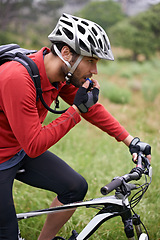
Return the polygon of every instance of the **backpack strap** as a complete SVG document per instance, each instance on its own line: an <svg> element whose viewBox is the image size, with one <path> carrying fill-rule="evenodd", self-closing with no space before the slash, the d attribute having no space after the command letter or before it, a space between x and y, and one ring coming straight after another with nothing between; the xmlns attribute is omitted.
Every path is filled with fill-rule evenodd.
<svg viewBox="0 0 160 240"><path fill-rule="evenodd" d="M37 66L32 59L23 54L19 52L17 52L15 58L12 60L20 62L27 70L31 77L33 81L36 88L37 97L37 101L39 97L44 107L49 111L56 114L61 114L67 111L67 109L60 111L55 110L49 107L44 100L42 94L43 92L41 86L40 76L39 71Z"/></svg>
<svg viewBox="0 0 160 240"><path fill-rule="evenodd" d="M42 93L40 78L39 71L36 64L35 65L34 61L25 55L19 52L17 52L14 59L12 60L15 61L16 61L22 64L27 70L34 83L36 89L36 93L37 95L36 99L37 101L40 97L40 96Z"/></svg>
<svg viewBox="0 0 160 240"><path fill-rule="evenodd" d="M30 58L26 55L37 52L34 50L30 50L22 48L17 44L7 44L5 45L1 45L0 48L0 65L1 65L6 62L11 61L16 61L22 64L27 70L30 76L34 83L36 90L36 100L40 99L45 108L49 111L56 114L60 114L64 113L67 109L62 111L57 111L55 107L55 110L51 109L45 102L42 95L43 91L42 93L41 85L40 76L38 68L35 62ZM56 101L57 103L57 98Z"/></svg>

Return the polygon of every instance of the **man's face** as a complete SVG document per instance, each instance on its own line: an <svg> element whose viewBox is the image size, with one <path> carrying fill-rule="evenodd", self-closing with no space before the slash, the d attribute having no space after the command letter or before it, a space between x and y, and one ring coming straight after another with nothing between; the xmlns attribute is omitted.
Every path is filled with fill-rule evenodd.
<svg viewBox="0 0 160 240"><path fill-rule="evenodd" d="M80 63L73 74L72 78L71 79L71 84L78 88L83 85L83 84L86 80L86 78L91 78L93 74L97 74L98 73L97 70L97 63L99 60L95 58L91 57L83 57L82 61Z"/></svg>

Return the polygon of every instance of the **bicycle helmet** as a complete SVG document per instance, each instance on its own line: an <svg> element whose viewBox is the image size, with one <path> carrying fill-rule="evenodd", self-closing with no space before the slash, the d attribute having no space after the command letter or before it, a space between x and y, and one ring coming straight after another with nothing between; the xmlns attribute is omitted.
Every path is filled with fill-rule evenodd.
<svg viewBox="0 0 160 240"><path fill-rule="evenodd" d="M107 34L105 32L102 27L101 27L97 24L91 21L81 18L64 13L60 18L55 28L52 32L48 37L49 39L52 43L61 41L62 42L66 43L78 54L83 56L94 57L102 59L110 60L114 60L114 59Z"/></svg>

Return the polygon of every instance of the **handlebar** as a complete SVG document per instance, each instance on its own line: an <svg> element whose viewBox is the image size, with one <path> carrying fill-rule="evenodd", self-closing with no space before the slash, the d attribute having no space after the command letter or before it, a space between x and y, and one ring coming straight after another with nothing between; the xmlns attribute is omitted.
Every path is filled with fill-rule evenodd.
<svg viewBox="0 0 160 240"><path fill-rule="evenodd" d="M149 175L149 171L150 163L148 159L140 152L138 155L138 158L136 167L132 169L130 173L128 174L122 175L124 176L114 178L112 181L103 187L101 188L101 192L104 196L105 195L109 193L115 189L121 186L125 180L126 183L133 180L138 180L142 177L142 173L143 174ZM146 170L147 168L147 172Z"/></svg>
<svg viewBox="0 0 160 240"><path fill-rule="evenodd" d="M138 167L135 172L127 174L123 176L115 178L108 184L101 188L101 192L104 196L105 195L109 193L115 189L122 185L123 181L127 182L126 183L133 180L138 180L140 179L142 174L140 169Z"/></svg>
<svg viewBox="0 0 160 240"><path fill-rule="evenodd" d="M104 195L106 195L121 185L123 180L123 177L116 177L118 178L111 180L113 181L101 188L101 193Z"/></svg>

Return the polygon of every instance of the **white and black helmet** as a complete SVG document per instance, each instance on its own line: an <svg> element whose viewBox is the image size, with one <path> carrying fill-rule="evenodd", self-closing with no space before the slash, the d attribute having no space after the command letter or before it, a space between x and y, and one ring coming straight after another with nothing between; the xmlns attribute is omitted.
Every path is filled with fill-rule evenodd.
<svg viewBox="0 0 160 240"><path fill-rule="evenodd" d="M82 56L95 57L102 59L110 60L114 60L108 37L104 30L97 24L91 21L64 13L60 18L55 28L52 32L48 37L51 42L62 42L66 43L78 54Z"/></svg>

